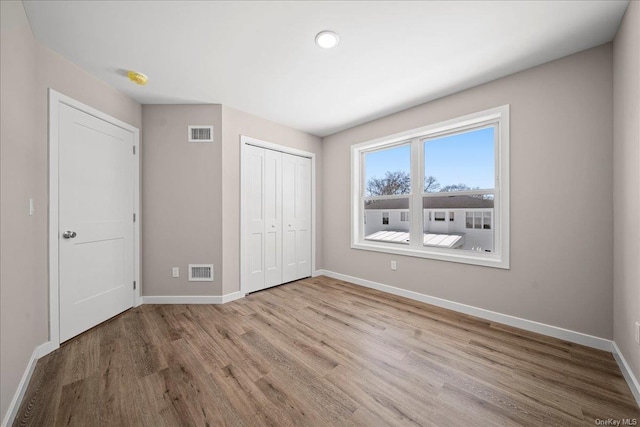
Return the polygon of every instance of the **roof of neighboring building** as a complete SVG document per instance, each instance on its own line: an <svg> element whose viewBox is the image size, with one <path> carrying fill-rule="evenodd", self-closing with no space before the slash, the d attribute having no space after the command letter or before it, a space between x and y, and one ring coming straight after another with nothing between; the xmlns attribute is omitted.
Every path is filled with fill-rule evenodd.
<svg viewBox="0 0 640 427"><path fill-rule="evenodd" d="M494 208L494 200L490 199L485 199L475 196L464 195L462 196L447 196L427 197L423 198L423 209L471 209ZM408 198L401 198L397 199L391 199L375 200L365 203L365 210L402 209L408 209Z"/></svg>

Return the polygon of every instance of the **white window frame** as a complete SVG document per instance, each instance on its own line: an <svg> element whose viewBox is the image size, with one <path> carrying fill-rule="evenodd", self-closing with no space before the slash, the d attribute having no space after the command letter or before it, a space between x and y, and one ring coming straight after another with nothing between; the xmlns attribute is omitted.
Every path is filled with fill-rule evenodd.
<svg viewBox="0 0 640 427"><path fill-rule="evenodd" d="M351 248L446 261L506 269L510 268L510 245L509 232L510 228L509 201L510 188L509 183L509 104L415 129L357 144L351 146ZM424 182L423 178L424 162L424 146L423 141L427 138L432 138L479 128L484 125L494 125L496 130L495 135L495 171L494 210L493 215L494 251L489 253L453 249L426 247L422 245L423 225L423 200ZM364 158L366 153L409 143L411 144L411 194L399 196L385 196L390 199L396 197L409 198L410 226L410 244L406 245L364 240L364 201L366 197L365 168ZM488 192L481 190L450 193L449 195L483 194ZM412 209L417 205L421 209Z"/></svg>

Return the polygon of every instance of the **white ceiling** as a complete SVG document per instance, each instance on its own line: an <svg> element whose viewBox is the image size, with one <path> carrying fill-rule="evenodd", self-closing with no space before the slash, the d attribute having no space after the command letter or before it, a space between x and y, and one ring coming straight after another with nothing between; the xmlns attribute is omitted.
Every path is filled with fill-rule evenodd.
<svg viewBox="0 0 640 427"><path fill-rule="evenodd" d="M193 1L23 1L35 36L41 42L143 104L168 103L219 103L320 136L326 135L613 40L628 1L444 1L374 2L364 1L332 2L328 1L266 2L237 1L223 2ZM325 28L339 33L340 43L335 49L325 50L314 45L314 35ZM150 82L144 88L131 84L122 72L129 68L148 74Z"/></svg>

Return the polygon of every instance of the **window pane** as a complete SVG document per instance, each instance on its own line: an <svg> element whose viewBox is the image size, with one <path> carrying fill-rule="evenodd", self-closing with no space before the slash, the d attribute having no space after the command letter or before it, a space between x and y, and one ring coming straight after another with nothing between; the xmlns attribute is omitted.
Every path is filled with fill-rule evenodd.
<svg viewBox="0 0 640 427"><path fill-rule="evenodd" d="M424 140L424 150L425 162L424 179L425 193L460 191L475 189L493 189L495 185L495 169L494 126L467 132L433 139Z"/></svg>
<svg viewBox="0 0 640 427"><path fill-rule="evenodd" d="M482 212L474 212L474 227L475 229L479 229L482 228Z"/></svg>
<svg viewBox="0 0 640 427"><path fill-rule="evenodd" d="M364 235L366 240L406 244L409 242L410 222L410 217L408 212L409 204L409 198L393 198L395 199L373 200L365 200L364 205ZM403 213L405 217L403 220Z"/></svg>
<svg viewBox="0 0 640 427"><path fill-rule="evenodd" d="M494 252L494 232L491 223L494 206L494 194L488 193L483 195L439 196L423 197L423 215L424 221L423 234L423 246L431 247L488 252ZM439 217L448 218L448 221L438 219ZM428 220L432 214L435 221Z"/></svg>
<svg viewBox="0 0 640 427"><path fill-rule="evenodd" d="M365 154L365 182L364 187L366 196L374 196L395 195L410 194L411 185L410 178L410 144L397 147L371 152Z"/></svg>
<svg viewBox="0 0 640 427"><path fill-rule="evenodd" d="M492 213L490 212L484 212L483 221L483 229L491 229L492 227L491 223L492 219Z"/></svg>

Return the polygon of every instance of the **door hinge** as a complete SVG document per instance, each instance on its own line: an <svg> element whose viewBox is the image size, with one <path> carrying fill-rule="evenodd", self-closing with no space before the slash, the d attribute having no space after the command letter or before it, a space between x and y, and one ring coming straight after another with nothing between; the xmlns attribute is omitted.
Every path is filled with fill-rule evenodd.
<svg viewBox="0 0 640 427"><path fill-rule="evenodd" d="M136 290L137 286L136 281L133 281L133 289Z"/></svg>
<svg viewBox="0 0 640 427"><path fill-rule="evenodd" d="M136 215L137 214L133 213L133 221L135 224L136 220Z"/></svg>
<svg viewBox="0 0 640 427"><path fill-rule="evenodd" d="M133 149L133 153L135 156L136 152L136 147L134 144Z"/></svg>

